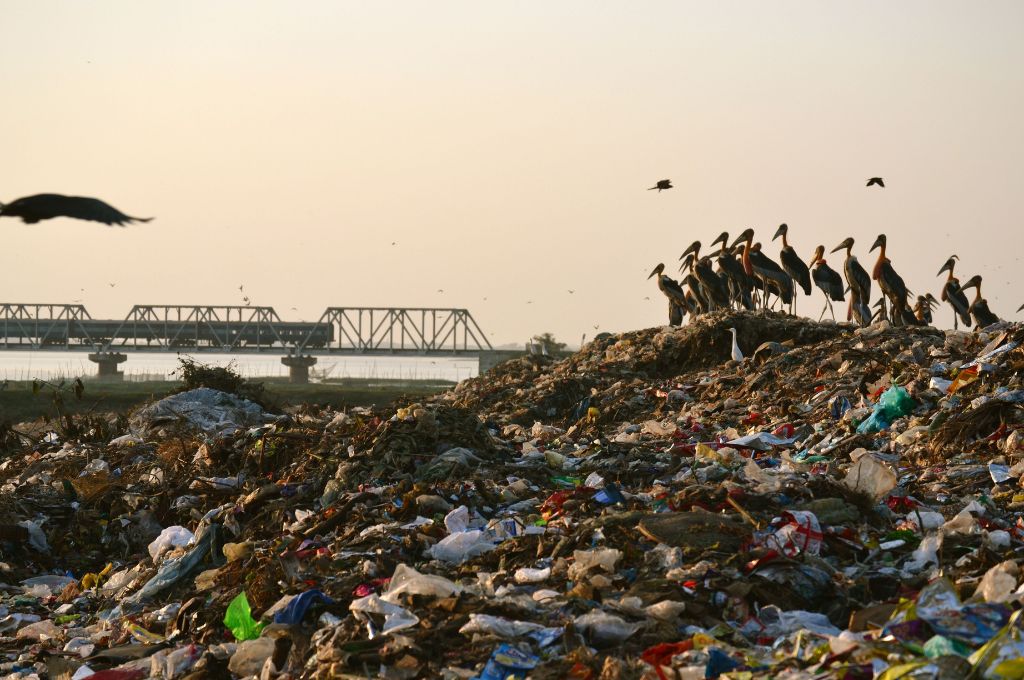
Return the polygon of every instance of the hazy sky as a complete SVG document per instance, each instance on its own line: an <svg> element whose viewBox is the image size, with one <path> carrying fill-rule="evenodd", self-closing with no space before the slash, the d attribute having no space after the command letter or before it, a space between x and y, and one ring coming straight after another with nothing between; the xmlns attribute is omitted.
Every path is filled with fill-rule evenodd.
<svg viewBox="0 0 1024 680"><path fill-rule="evenodd" d="M1024 300L1020 219L1024 211L1024 3L1016 1L740 2L263 2L62 2L1 0L0 13L0 202L43 191L98 196L130 214L157 217L152 223L121 229L62 219L31 225L0 219L0 300L22 302L83 300L94 317L122 317L133 303L239 303L241 283L255 303L275 306L283 318L316 318L326 305L467 306L496 345L548 330L564 339L666 323L666 304L647 274L660 261L672 266L688 243L753 226L765 242L784 220L802 257L853 234L861 260L878 232L888 233L890 258L914 292L938 291L937 269L953 251L961 255L962 279L978 271L986 276L984 292L995 312L1008 318ZM660 178L671 178L677 188L661 194L645 190ZM885 177L886 190L863 187L872 174ZM818 291L803 310L817 315L823 301Z"/></svg>

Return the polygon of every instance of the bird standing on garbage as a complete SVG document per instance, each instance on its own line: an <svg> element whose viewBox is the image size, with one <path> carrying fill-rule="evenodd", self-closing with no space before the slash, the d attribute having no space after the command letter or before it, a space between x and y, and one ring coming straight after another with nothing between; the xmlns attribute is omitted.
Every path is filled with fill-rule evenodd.
<svg viewBox="0 0 1024 680"><path fill-rule="evenodd" d="M656 190L660 193L661 191L673 188L672 184L670 179L664 179L658 181L654 187L650 187L648 190Z"/></svg>
<svg viewBox="0 0 1024 680"><path fill-rule="evenodd" d="M809 264L813 268L812 275L815 284L825 295L826 304L819 317L819 322L822 318L827 309L835 321L835 316L832 301L841 302L845 301L843 281L838 272L831 268L823 258L825 247L819 244L816 249Z"/></svg>
<svg viewBox="0 0 1024 680"><path fill-rule="evenodd" d="M938 302L930 292L923 296L919 294L913 311L915 316L919 323L926 325L930 325L933 321L933 309L938 306Z"/></svg>
<svg viewBox="0 0 1024 680"><path fill-rule="evenodd" d="M743 244L742 263L745 271L748 275L757 279L764 294L761 303L762 308L768 308L769 293L773 293L782 299L785 304L789 304L792 298L792 280L779 265L760 252L760 244L753 244L754 229L748 228L741 233L733 242L732 247Z"/></svg>
<svg viewBox="0 0 1024 680"><path fill-rule="evenodd" d="M975 321L978 328L983 328L999 322L1000 318L991 311L986 300L982 296L981 291L982 275L976 275L972 277L961 286L961 291L971 287L975 288L976 292L974 300L970 304L969 310Z"/></svg>
<svg viewBox="0 0 1024 680"><path fill-rule="evenodd" d="M943 301L948 302L954 311L954 331L958 328L958 318L968 329L971 325L970 304L962 291L959 281L954 274L956 262L959 258L954 253L938 271L937 276L944 271L949 272L940 296Z"/></svg>
<svg viewBox="0 0 1024 680"><path fill-rule="evenodd" d="M694 272L695 259L692 253L686 255L680 267L680 273L684 275L682 282L686 284L687 290L686 296L692 315L698 315L710 311L711 306Z"/></svg>
<svg viewBox="0 0 1024 680"><path fill-rule="evenodd" d="M707 257L700 259L699 252L701 245L700 241L694 241L678 259L684 260L688 255L693 254L693 271L695 276L700 284L704 297L708 302L711 310L722 309L730 307L730 300L727 286L711 267Z"/></svg>
<svg viewBox="0 0 1024 680"><path fill-rule="evenodd" d="M741 362L745 358L738 345L737 338L737 332L735 328L729 328L732 336L732 341L731 356L734 361Z"/></svg>
<svg viewBox="0 0 1024 680"><path fill-rule="evenodd" d="M737 307L749 310L754 310L752 298L753 285L753 278L746 273L742 264L728 248L728 232L723 232L710 244L713 246L721 243L721 247L717 261L718 265L728 281L730 297Z"/></svg>
<svg viewBox="0 0 1024 680"><path fill-rule="evenodd" d="M846 281L851 293L851 300L848 318L854 315L859 315L858 322L861 326L869 324L871 315L869 306L871 287L871 278L852 253L852 248L855 241L851 236L832 249L832 253L846 249L846 258L844 262L844 272ZM867 314L863 314L865 310Z"/></svg>
<svg viewBox="0 0 1024 680"><path fill-rule="evenodd" d="M98 199L85 197L67 196L56 194L39 194L21 198L6 204L0 203L0 216L20 217L24 223L33 224L48 219L59 217L68 217L83 220L100 222L109 226L114 225L121 226L135 222L148 222L154 218L140 218L127 215Z"/></svg>
<svg viewBox="0 0 1024 680"><path fill-rule="evenodd" d="M689 308L684 291L676 281L663 274L665 264L659 263L649 275L648 280L658 274L657 285L668 300L669 306L669 324L673 326L681 325L684 314Z"/></svg>
<svg viewBox="0 0 1024 680"><path fill-rule="evenodd" d="M810 273L809 269L798 256L794 248L788 244L788 224L782 223L773 237L773 241L781 236L783 245L779 257L783 269L804 291L806 296L810 296L812 291ZM790 306L790 313L795 314L796 289L795 285Z"/></svg>
<svg viewBox="0 0 1024 680"><path fill-rule="evenodd" d="M869 187L875 185L879 186L879 187L884 189L885 185L882 177L872 177L867 180L866 186Z"/></svg>
<svg viewBox="0 0 1024 680"><path fill-rule="evenodd" d="M908 290L902 277L895 271L886 255L887 239L885 234L880 234L872 246L869 252L879 249L879 255L873 270L872 279L877 281L883 294L883 308L885 299L888 299L891 308L890 319L894 325L902 325L908 321Z"/></svg>

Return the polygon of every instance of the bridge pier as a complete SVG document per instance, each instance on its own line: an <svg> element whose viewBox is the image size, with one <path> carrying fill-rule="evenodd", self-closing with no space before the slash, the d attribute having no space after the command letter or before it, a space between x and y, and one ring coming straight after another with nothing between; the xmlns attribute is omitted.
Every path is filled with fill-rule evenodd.
<svg viewBox="0 0 1024 680"><path fill-rule="evenodd" d="M281 358L282 364L289 367L289 382L295 384L309 384L309 368L317 363L317 358L313 356L294 355L290 355Z"/></svg>
<svg viewBox="0 0 1024 680"><path fill-rule="evenodd" d="M124 376L123 372L118 370L118 364L125 362L128 358L126 354L113 352L98 352L88 354L88 359L98 365L98 379L108 381L123 381Z"/></svg>

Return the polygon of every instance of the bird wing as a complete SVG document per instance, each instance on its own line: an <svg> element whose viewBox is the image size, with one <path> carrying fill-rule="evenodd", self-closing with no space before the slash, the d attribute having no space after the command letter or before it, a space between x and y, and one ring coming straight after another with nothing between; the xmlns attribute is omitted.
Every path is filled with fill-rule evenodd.
<svg viewBox="0 0 1024 680"><path fill-rule="evenodd" d="M95 198L71 196L73 197L64 197L59 206L61 215L89 221L94 221L109 225L123 226L127 223L138 222L148 222L153 218L139 218L127 215L101 200Z"/></svg>

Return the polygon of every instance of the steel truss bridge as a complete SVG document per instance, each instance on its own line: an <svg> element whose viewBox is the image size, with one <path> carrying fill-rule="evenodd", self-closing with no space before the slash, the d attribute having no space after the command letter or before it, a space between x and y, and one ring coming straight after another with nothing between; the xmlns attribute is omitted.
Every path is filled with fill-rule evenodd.
<svg viewBox="0 0 1024 680"><path fill-rule="evenodd" d="M272 306L134 305L123 319L94 320L83 305L72 304L0 303L0 351L86 351L97 354L126 352L267 353L304 356L331 355L479 356L494 349L467 309L452 308L328 307L316 322L282 321Z"/></svg>

